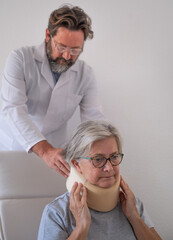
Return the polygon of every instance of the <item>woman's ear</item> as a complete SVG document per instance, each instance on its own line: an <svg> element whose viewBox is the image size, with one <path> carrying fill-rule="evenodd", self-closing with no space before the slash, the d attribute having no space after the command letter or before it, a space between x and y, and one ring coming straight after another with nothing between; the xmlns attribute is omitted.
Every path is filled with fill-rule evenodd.
<svg viewBox="0 0 173 240"><path fill-rule="evenodd" d="M82 174L82 172L80 167L79 162L74 159L71 161L71 162L74 167L78 172Z"/></svg>

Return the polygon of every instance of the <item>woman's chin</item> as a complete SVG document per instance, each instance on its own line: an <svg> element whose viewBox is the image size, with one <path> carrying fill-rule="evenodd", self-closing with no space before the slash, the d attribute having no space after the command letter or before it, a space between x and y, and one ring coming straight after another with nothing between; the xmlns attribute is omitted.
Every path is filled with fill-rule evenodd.
<svg viewBox="0 0 173 240"><path fill-rule="evenodd" d="M108 178L105 179L104 177L103 180L102 178L99 184L99 187L106 188L112 187L115 183L115 178L106 179Z"/></svg>

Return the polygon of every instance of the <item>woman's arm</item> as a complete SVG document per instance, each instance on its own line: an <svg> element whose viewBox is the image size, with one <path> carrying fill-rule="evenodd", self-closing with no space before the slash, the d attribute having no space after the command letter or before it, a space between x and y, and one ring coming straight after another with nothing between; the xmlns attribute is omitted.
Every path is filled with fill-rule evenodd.
<svg viewBox="0 0 173 240"><path fill-rule="evenodd" d="M122 207L122 209L125 215L131 224L135 234L138 240L161 240L160 236L158 234L155 230L154 228L149 228L144 222L141 218L136 207L136 203L134 194L133 193L126 182L124 181L122 177L121 176L121 180L120 185L122 189L122 190L120 193L120 199Z"/></svg>
<svg viewBox="0 0 173 240"><path fill-rule="evenodd" d="M74 184L70 194L70 209L74 217L76 222L76 226L75 228L69 237L68 240L85 240L88 234L89 229L91 222L91 217L90 212L87 205L86 201L87 195L87 191L85 187L80 183L75 182L75 184ZM81 193L82 191L82 195Z"/></svg>
<svg viewBox="0 0 173 240"><path fill-rule="evenodd" d="M68 193L60 196L52 202L46 206L43 212L40 224L37 240L59 240L57 239L64 240L85 240L88 234L89 228L90 228L91 218L90 212L87 205L86 200L87 192L86 188L84 188L82 184L75 183L72 188L70 195L70 212L69 209L69 204ZM70 215L73 214L74 218ZM75 223L74 221L75 218Z"/></svg>

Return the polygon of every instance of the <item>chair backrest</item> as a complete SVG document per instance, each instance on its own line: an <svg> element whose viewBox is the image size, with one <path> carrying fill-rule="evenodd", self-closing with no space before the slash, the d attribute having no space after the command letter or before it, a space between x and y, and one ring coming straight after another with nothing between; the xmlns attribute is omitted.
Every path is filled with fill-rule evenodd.
<svg viewBox="0 0 173 240"><path fill-rule="evenodd" d="M41 159L32 153L27 153L23 151L8 151L10 152L1 151L0 154L0 240L36 240L41 216L43 209L45 205L56 197L62 194L66 191L65 183L66 179L61 176L45 164L42 159Z"/></svg>

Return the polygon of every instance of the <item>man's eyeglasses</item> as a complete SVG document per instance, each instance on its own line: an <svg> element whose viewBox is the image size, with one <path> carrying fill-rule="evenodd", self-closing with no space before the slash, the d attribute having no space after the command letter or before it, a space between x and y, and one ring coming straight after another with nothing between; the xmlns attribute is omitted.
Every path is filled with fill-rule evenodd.
<svg viewBox="0 0 173 240"><path fill-rule="evenodd" d="M116 166L120 164L123 158L124 154L120 153L117 154L113 154L109 156L111 157L107 158L102 155L98 155L93 157L81 157L78 159L87 159L91 160L93 165L95 166L93 167L100 168L101 168L105 166L108 160L109 160L112 165L112 166Z"/></svg>
<svg viewBox="0 0 173 240"><path fill-rule="evenodd" d="M59 44L55 44L55 42L51 34L50 36L52 41L55 49L58 53L62 53L68 51L69 51L70 55L79 55L83 50L84 49L78 48L74 48L64 47Z"/></svg>

